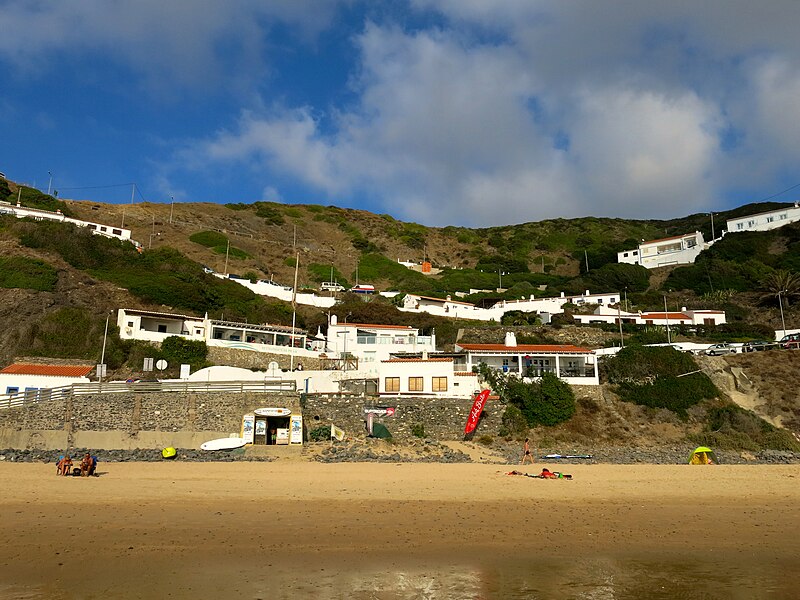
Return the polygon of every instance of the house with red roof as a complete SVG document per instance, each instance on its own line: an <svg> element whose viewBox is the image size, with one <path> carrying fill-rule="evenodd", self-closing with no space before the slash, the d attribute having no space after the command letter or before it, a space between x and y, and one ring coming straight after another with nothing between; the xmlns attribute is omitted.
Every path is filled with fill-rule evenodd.
<svg viewBox="0 0 800 600"><path fill-rule="evenodd" d="M605 323L616 324L620 322L641 325L671 326L684 325L720 325L726 323L726 315L724 311L714 310L689 310L683 306L680 311L672 311L628 312L607 306L599 306L592 314L576 314L572 316L575 321L582 324L597 323Z"/></svg>
<svg viewBox="0 0 800 600"><path fill-rule="evenodd" d="M61 365L14 363L0 370L0 395L14 397L23 397L30 400L45 399L50 389L80 383L90 383L89 374L95 369L95 365Z"/></svg>
<svg viewBox="0 0 800 600"><path fill-rule="evenodd" d="M545 373L552 373L569 384L576 385L599 385L599 379L596 356L593 350L572 345L548 344L518 344L514 332L507 332L503 344L456 343L455 351L464 353L456 359L455 368L470 372L482 363L493 369L526 377L540 377Z"/></svg>

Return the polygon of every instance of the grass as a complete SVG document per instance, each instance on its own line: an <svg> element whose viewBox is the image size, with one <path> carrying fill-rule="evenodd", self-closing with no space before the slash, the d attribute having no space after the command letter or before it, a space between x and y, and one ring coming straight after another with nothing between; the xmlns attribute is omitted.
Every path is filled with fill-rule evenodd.
<svg viewBox="0 0 800 600"><path fill-rule="evenodd" d="M54 290L57 282L58 276L56 269L44 261L20 256L6 256L0 258L0 288L18 288L49 292Z"/></svg>

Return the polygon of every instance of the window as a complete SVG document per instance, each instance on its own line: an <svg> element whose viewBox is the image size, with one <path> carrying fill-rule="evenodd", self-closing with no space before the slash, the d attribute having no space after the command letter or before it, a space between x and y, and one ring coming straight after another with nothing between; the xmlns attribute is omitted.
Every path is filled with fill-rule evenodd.
<svg viewBox="0 0 800 600"><path fill-rule="evenodd" d="M167 331L167 326L162 324L158 324L160 325L157 325L157 332L162 333L166 333Z"/></svg>
<svg viewBox="0 0 800 600"><path fill-rule="evenodd" d="M6 390L6 394L9 395L14 395L19 393L19 387L15 387L9 386Z"/></svg>
<svg viewBox="0 0 800 600"><path fill-rule="evenodd" d="M432 377L432 392L443 392L447 391L448 387L447 381L447 377Z"/></svg>
<svg viewBox="0 0 800 600"><path fill-rule="evenodd" d="M423 377L409 377L408 382L408 391L419 392L423 391Z"/></svg>
<svg viewBox="0 0 800 600"><path fill-rule="evenodd" d="M623 255L623 256L627 258L629 255L629 253L628 252L624 252Z"/></svg>
<svg viewBox="0 0 800 600"><path fill-rule="evenodd" d="M766 220L767 220L768 223L770 223L774 222L774 216L768 216Z"/></svg>
<svg viewBox="0 0 800 600"><path fill-rule="evenodd" d="M400 377L385 377L385 392L400 392Z"/></svg>
<svg viewBox="0 0 800 600"><path fill-rule="evenodd" d="M115 235L121 235L122 233L123 232L119 229L112 229L112 233Z"/></svg>
<svg viewBox="0 0 800 600"><path fill-rule="evenodd" d="M744 224L742 223L737 223L737 230L742 230L744 228Z"/></svg>
<svg viewBox="0 0 800 600"><path fill-rule="evenodd" d="M127 323L127 327L131 327L132 328L134 326L134 322L132 321L128 321Z"/></svg>
<svg viewBox="0 0 800 600"><path fill-rule="evenodd" d="M782 220L786 220L787 218L787 213L783 213L778 217Z"/></svg>

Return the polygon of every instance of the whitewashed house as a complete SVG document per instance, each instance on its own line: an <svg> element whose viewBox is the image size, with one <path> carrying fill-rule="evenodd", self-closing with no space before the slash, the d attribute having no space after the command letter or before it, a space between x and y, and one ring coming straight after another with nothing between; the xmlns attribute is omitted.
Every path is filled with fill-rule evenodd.
<svg viewBox="0 0 800 600"><path fill-rule="evenodd" d="M89 374L95 367L91 365L57 365L14 363L0 370L0 394L12 399L21 397L27 400L46 400L50 389L81 383L90 383Z"/></svg>
<svg viewBox="0 0 800 600"><path fill-rule="evenodd" d="M338 323L337 315L332 315L328 326L327 337L327 354L335 353L342 357L350 355L359 359L359 369L377 373L381 361L388 360L393 355L408 353L434 352L436 343L435 334L428 336L421 336L418 329L408 326L353 323Z"/></svg>
<svg viewBox="0 0 800 600"><path fill-rule="evenodd" d="M49 220L70 223L80 227L84 227L90 230L94 234L106 237L118 239L122 241L130 241L139 247L141 245L136 242L132 242L131 237L131 230L103 224L71 218L64 215L59 211L53 212L40 209L25 207L20 204L12 204L6 201L0 201L0 214L7 214L16 216L18 218L31 218L35 220Z"/></svg>
<svg viewBox="0 0 800 600"><path fill-rule="evenodd" d="M324 340L309 340L305 330L279 325L243 323L218 320L177 314L155 312L132 309L119 309L117 321L121 339L134 339L160 343L170 336L177 336L196 341L202 341L209 346L239 349L258 352L293 355L300 357L316 357L324 348Z"/></svg>
<svg viewBox="0 0 800 600"><path fill-rule="evenodd" d="M381 361L378 393L383 396L411 396L416 397L433 396L457 398L471 398L478 388L478 373L456 369L453 357L427 357L424 353L421 358L393 358Z"/></svg>
<svg viewBox="0 0 800 600"><path fill-rule="evenodd" d="M578 385L600 385L596 357L592 350L571 345L547 345L517 344L515 334L507 331L504 344L484 344L456 343L455 348L457 352L464 352L463 356L456 358L455 368L470 371L482 363L493 369L522 376L540 377L547 372L552 373L569 384Z"/></svg>
<svg viewBox="0 0 800 600"><path fill-rule="evenodd" d="M637 248L623 251L618 253L618 263L637 264L649 269L664 266L693 263L700 252L708 246L704 241L702 233L698 231L694 233L643 242Z"/></svg>
<svg viewBox="0 0 800 600"><path fill-rule="evenodd" d="M766 231L778 228L793 222L800 221L800 207L797 202L791 207L787 207L779 209L727 220L727 233L733 233L747 231Z"/></svg>
<svg viewBox="0 0 800 600"><path fill-rule="evenodd" d="M620 322L641 325L655 325L659 326L674 325L720 325L726 323L726 316L724 311L710 310L687 310L685 306L679 311L628 312L624 311L604 305L599 307L591 314L587 315L575 314L572 318L579 323L584 324L597 323L616 324Z"/></svg>

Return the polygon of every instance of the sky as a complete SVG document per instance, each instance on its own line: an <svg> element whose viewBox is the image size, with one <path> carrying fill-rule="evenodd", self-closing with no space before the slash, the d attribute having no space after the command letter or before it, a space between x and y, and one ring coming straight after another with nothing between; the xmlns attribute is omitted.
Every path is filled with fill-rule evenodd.
<svg viewBox="0 0 800 600"><path fill-rule="evenodd" d="M0 170L12 180L58 191L58 197L106 202L278 202L359 208L430 226L488 227L562 217L672 218L727 209L768 198L788 202L799 201L800 153L800 3L795 0L614 1L466 0L113 0L0 0Z"/></svg>

